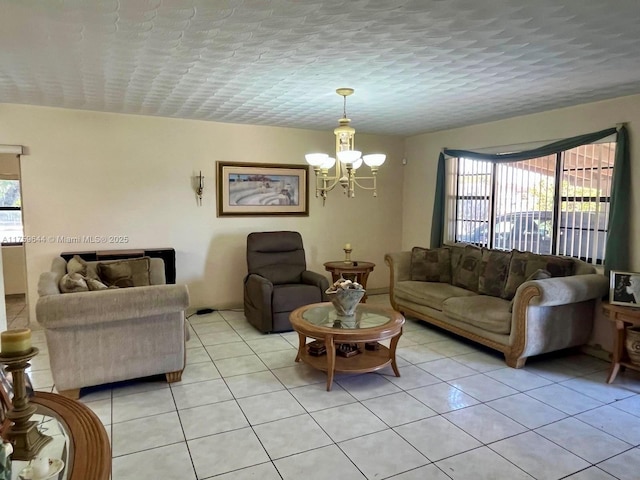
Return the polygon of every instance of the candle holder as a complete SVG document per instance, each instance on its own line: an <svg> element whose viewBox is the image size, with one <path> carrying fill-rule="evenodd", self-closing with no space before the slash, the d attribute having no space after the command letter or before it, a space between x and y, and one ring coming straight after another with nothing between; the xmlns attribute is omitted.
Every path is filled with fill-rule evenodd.
<svg viewBox="0 0 640 480"><path fill-rule="evenodd" d="M11 407L6 415L13 423L8 429L6 437L13 445L14 450L12 456L13 460L29 461L35 458L44 445L53 439L41 433L37 428L38 422L29 420L36 411L37 407L29 403L29 399L26 392L25 371L30 365L29 360L39 353L38 348L33 347L27 353L15 355L0 355L0 363L6 364L6 371L12 375L14 394Z"/></svg>
<svg viewBox="0 0 640 480"><path fill-rule="evenodd" d="M342 262L347 265L352 265L353 263L350 258L350 253L351 255L352 249L350 248L344 248L345 256L345 260Z"/></svg>

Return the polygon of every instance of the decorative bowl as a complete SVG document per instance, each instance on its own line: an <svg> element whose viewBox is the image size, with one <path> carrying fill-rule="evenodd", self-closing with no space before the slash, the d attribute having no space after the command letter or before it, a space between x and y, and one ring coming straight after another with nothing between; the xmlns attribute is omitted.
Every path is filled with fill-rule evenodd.
<svg viewBox="0 0 640 480"><path fill-rule="evenodd" d="M339 288L335 290L330 289L325 292L336 310L339 316L354 316L356 308L366 292L364 289L347 289Z"/></svg>

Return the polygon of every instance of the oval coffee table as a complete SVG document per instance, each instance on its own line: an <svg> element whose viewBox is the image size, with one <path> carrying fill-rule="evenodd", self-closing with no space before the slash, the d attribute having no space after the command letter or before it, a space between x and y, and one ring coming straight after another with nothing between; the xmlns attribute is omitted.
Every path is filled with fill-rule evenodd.
<svg viewBox="0 0 640 480"><path fill-rule="evenodd" d="M362 373L376 371L390 364L396 376L400 376L396 361L395 353L405 320L402 314L389 308L359 304L353 317L339 317L331 302L307 305L294 310L290 315L290 322L299 336L299 346L296 362L302 361L316 368L327 372L327 391L331 390L334 372ZM306 339L311 338L324 342L326 353L320 356L310 355ZM336 356L336 347L342 344L357 344L360 353L348 357ZM376 342L387 339L392 339L389 348Z"/></svg>

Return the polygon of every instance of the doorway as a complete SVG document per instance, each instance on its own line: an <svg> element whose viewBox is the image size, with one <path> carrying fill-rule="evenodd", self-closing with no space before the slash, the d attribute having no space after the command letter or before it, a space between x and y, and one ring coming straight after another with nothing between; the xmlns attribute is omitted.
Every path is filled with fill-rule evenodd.
<svg viewBox="0 0 640 480"><path fill-rule="evenodd" d="M0 293L0 327L4 329L23 328L29 326L29 312L27 299L26 265L22 211L22 203L20 157L23 147L1 145L0 150L0 230L2 278Z"/></svg>

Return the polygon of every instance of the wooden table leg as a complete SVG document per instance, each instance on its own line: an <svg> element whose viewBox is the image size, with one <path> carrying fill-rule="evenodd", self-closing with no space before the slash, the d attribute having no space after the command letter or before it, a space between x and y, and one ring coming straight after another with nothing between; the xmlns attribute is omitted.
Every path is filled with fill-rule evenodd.
<svg viewBox="0 0 640 480"><path fill-rule="evenodd" d="M607 379L607 383L612 383L614 380L620 369L620 362L622 359L624 346L625 328L624 322L617 320L615 321L614 340L614 346L612 356L612 363L609 375Z"/></svg>
<svg viewBox="0 0 640 480"><path fill-rule="evenodd" d="M336 350L333 335L329 335L325 340L327 360L327 391L331 391L335 368L336 354Z"/></svg>
<svg viewBox="0 0 640 480"><path fill-rule="evenodd" d="M389 351L390 353L391 365L393 370L396 377L401 377L396 361L396 348L400 338L402 334L402 329L400 333L391 339Z"/></svg>
<svg viewBox="0 0 640 480"><path fill-rule="evenodd" d="M300 333L298 333L299 337L299 347L295 362L299 362L301 360L301 356L304 351L306 347L306 336Z"/></svg>

